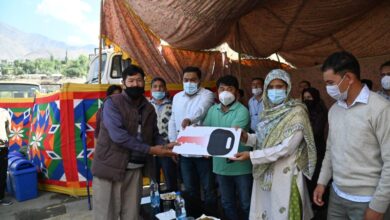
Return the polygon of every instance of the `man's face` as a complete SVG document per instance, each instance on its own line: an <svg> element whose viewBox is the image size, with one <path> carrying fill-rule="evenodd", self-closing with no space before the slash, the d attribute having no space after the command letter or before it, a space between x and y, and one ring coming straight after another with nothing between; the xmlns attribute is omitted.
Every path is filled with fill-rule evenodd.
<svg viewBox="0 0 390 220"><path fill-rule="evenodd" d="M232 93L237 99L238 95L238 90L233 86L229 86L221 83L218 88L218 95L223 92L226 91Z"/></svg>
<svg viewBox="0 0 390 220"><path fill-rule="evenodd" d="M350 84L350 77L349 73L344 73L346 74L342 77L340 74L336 74L333 69L330 69L323 72L323 78L327 86L338 85L338 87L341 93L347 90Z"/></svg>
<svg viewBox="0 0 390 220"><path fill-rule="evenodd" d="M156 81L152 84L151 91L151 92L155 92L157 91L161 92L165 92L167 91L166 87L163 82L162 82L158 80Z"/></svg>
<svg viewBox="0 0 390 220"><path fill-rule="evenodd" d="M302 93L304 89L306 89L310 87L306 82L300 82L299 85L299 91Z"/></svg>
<svg viewBox="0 0 390 220"><path fill-rule="evenodd" d="M183 81L184 83L188 82L195 83L199 84L200 82L200 80L196 72L187 72L185 73L184 73L183 77Z"/></svg>
<svg viewBox="0 0 390 220"><path fill-rule="evenodd" d="M390 76L390 66L384 66L381 70L381 78L383 78L385 76Z"/></svg>
<svg viewBox="0 0 390 220"><path fill-rule="evenodd" d="M253 80L251 84L252 89L257 88L263 88L263 86L264 86L262 81L260 80Z"/></svg>
<svg viewBox="0 0 390 220"><path fill-rule="evenodd" d="M145 82L144 79L140 73L138 73L136 74L131 76L127 76L127 77L123 84L124 84L125 87L143 87L145 86Z"/></svg>

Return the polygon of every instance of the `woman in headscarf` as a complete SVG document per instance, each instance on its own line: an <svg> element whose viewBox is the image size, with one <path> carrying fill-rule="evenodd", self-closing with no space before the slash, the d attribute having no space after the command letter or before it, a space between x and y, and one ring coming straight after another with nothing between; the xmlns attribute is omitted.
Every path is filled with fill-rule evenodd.
<svg viewBox="0 0 390 220"><path fill-rule="evenodd" d="M250 159L253 165L253 175L254 179L252 191L250 214L250 219L284 220L287 219L310 219L312 216L310 201L304 178L304 175L311 179L316 163L316 151L311 127L306 107L301 102L293 100L290 95L291 87L291 81L288 73L280 69L270 71L265 80L263 99L264 105L264 110L255 134L249 134L244 131L242 132L241 141L254 148L252 152L241 152L236 154L232 160L243 160Z"/></svg>
<svg viewBox="0 0 390 220"><path fill-rule="evenodd" d="M302 95L302 99L308 109L309 113L309 117L313 132L317 154L317 162L314 173L311 179L307 181L308 188L311 200L312 198L313 192L316 186L320 171L323 159L324 159L326 148L325 134L325 130L327 123L327 117L328 111L323 101L320 96L320 92L315 88L310 87L303 90ZM315 219L320 219L324 216L326 216L326 212L327 206L319 207L313 203L313 208L315 211ZM325 197L326 199L328 196L328 192Z"/></svg>

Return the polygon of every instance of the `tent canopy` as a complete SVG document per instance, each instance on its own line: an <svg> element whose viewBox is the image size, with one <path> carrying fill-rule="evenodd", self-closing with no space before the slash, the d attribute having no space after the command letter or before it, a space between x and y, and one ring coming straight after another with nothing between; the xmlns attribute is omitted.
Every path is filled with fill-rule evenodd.
<svg viewBox="0 0 390 220"><path fill-rule="evenodd" d="M316 0L226 0L222 1L218 0L201 1L197 0L167 0L163 1L153 0L148 1L140 0L105 0L104 4L102 30L103 35L122 49L143 66L150 66L151 71L164 73L161 75L172 73L176 68L165 65L170 59L161 60L161 52L157 49L160 45L161 38L176 49L198 51L217 47L226 41L234 51L256 57L267 57L276 52L296 67L308 67L320 64L330 54L336 51L345 50L350 51L359 58L371 57L390 54L390 1L384 0L330 0L326 1ZM148 58L147 62L141 60Z"/></svg>

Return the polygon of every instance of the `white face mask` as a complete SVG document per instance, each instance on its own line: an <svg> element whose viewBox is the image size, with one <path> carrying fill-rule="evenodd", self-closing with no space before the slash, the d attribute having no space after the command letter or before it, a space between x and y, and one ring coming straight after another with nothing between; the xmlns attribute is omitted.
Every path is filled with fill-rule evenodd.
<svg viewBox="0 0 390 220"><path fill-rule="evenodd" d="M256 96L260 95L262 92L262 88L252 88L252 94Z"/></svg>
<svg viewBox="0 0 390 220"><path fill-rule="evenodd" d="M343 81L345 77L345 75L342 80L341 80L339 84L335 85L330 85L326 86L327 93L334 99L339 101L343 101L347 99L348 95L349 85L348 88L342 93L340 92L339 87L339 86Z"/></svg>
<svg viewBox="0 0 390 220"><path fill-rule="evenodd" d="M390 90L390 76L389 76L385 75L387 76L382 77L381 82L381 84L384 90Z"/></svg>
<svg viewBox="0 0 390 220"><path fill-rule="evenodd" d="M226 106L234 102L235 101L235 97L232 93L227 91L222 91L224 92L219 93L219 101L225 106Z"/></svg>

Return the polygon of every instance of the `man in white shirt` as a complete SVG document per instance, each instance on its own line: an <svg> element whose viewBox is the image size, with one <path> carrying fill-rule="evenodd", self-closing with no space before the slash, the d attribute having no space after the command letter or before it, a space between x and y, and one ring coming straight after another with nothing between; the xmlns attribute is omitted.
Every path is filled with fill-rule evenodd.
<svg viewBox="0 0 390 220"><path fill-rule="evenodd" d="M262 113L263 109L263 103L262 96L263 92L264 80L265 79L257 77L252 79L251 88L252 86L252 92L253 96L249 99L248 104L251 121L250 122L250 126L251 132L255 132L256 128L257 125L260 119L260 114Z"/></svg>
<svg viewBox="0 0 390 220"><path fill-rule="evenodd" d="M4 205L5 206L13 204L11 203L13 202L4 200L4 195L6 184L7 171L8 163L8 137L10 133L11 127L11 118L9 113L6 109L2 108L0 108L0 205Z"/></svg>
<svg viewBox="0 0 390 220"><path fill-rule="evenodd" d="M334 53L326 59L322 67L323 76L328 94L337 101L331 108L329 112L329 132L325 157L323 161L320 175L318 179L318 184L313 194L313 201L320 206L325 205L322 196L329 181L333 177L328 209L328 219L353 219L376 220L390 219L389 211L390 197L390 125L390 103L377 94L371 91L360 82L360 67L356 58L350 53L344 51Z"/></svg>
<svg viewBox="0 0 390 220"><path fill-rule="evenodd" d="M390 101L390 61L387 61L381 65L380 70L381 82L382 90L378 91L378 95L379 94L385 98Z"/></svg>
<svg viewBox="0 0 390 220"><path fill-rule="evenodd" d="M200 125L214 101L214 96L212 92L204 88L200 87L201 79L201 72L199 68L195 67L188 67L183 70L183 84L184 90L176 94L173 99L172 106L172 113L168 127L168 135L170 141L176 141L178 133L188 126L195 125ZM194 199L200 199L200 185L202 185L204 196L205 207L212 208L216 203L216 198L214 186L214 182L211 164L211 159L202 157L186 155L182 155L179 160L180 168L183 181L185 188L185 192ZM189 210L190 213L193 210Z"/></svg>

